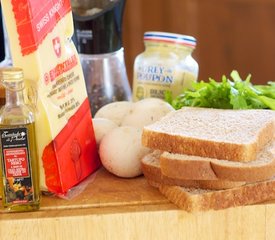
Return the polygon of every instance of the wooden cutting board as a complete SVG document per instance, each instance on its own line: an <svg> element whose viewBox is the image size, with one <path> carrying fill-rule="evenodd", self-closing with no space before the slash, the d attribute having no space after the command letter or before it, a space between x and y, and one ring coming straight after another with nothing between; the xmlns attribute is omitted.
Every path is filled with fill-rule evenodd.
<svg viewBox="0 0 275 240"><path fill-rule="evenodd" d="M79 188L84 188L84 190L80 195L77 191L81 191L81 189L75 189L75 192L71 192L72 198L69 200L52 197L43 197L41 209L44 210L52 210L86 208L101 208L110 207L133 206L138 206L152 204L168 204L169 202L166 198L159 193L158 190L153 188L147 184L146 180L143 176L132 179L119 178L109 173L103 168L102 168L90 177ZM79 196L73 197L74 194L78 194Z"/></svg>
<svg viewBox="0 0 275 240"><path fill-rule="evenodd" d="M218 211L213 211L194 213L188 213L179 209L172 204L155 189L148 185L144 177L140 177L132 179L126 179L115 177L102 168L84 182L82 192L70 199L63 199L53 196L42 196L41 211L25 213L0 213L0 239L56 239L60 240L67 239L171 239L210 239L275 239L275 202L235 208Z"/></svg>

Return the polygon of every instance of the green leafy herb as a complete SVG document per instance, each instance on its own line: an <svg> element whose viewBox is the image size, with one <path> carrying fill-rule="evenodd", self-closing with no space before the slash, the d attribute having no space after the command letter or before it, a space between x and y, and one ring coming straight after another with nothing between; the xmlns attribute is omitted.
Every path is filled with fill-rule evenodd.
<svg viewBox="0 0 275 240"><path fill-rule="evenodd" d="M245 80L242 80L238 72L235 70L230 73L231 80L225 76L222 76L221 82L218 82L213 79L209 78L209 82L199 81L201 82L194 82L191 89L184 90L182 94L179 95L173 100L171 92L167 91L165 95L165 100L171 104L175 109L179 109L185 106L231 109L271 109L275 110L275 82L268 82L267 85L254 85L250 82L251 78L250 73Z"/></svg>

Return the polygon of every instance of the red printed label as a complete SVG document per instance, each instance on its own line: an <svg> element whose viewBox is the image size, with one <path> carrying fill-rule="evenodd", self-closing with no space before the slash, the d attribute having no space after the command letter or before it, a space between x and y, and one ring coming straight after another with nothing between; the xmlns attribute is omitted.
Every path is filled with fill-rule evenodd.
<svg viewBox="0 0 275 240"><path fill-rule="evenodd" d="M79 108L75 115L70 118L67 124L51 143L47 145L43 151L42 159L45 172L45 177L47 188L52 192L64 194L71 188L85 178L99 167L101 163L98 157L92 124L90 108L88 99L87 97Z"/></svg>
<svg viewBox="0 0 275 240"><path fill-rule="evenodd" d="M51 32L55 26L71 9L70 0L12 0L13 11L15 16L16 24L20 42L22 55L27 55L35 51L42 42L49 32Z"/></svg>
<svg viewBox="0 0 275 240"><path fill-rule="evenodd" d="M27 149L25 148L17 148L13 149L5 149L4 152L4 156L6 167L6 175L8 178L11 177L28 177L29 175L28 164L28 160Z"/></svg>
<svg viewBox="0 0 275 240"><path fill-rule="evenodd" d="M3 168L3 179L5 179L4 189L5 195L5 199L6 203L25 203L32 202L34 197L33 192L33 187L31 165L31 160L29 152L29 133L28 128L17 126L19 127L1 128L0 131L1 155L2 164Z"/></svg>

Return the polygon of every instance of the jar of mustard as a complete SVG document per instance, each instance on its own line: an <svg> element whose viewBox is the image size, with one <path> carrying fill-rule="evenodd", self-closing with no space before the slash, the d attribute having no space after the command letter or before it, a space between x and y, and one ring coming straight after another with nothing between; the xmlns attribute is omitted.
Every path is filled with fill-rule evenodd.
<svg viewBox="0 0 275 240"><path fill-rule="evenodd" d="M173 97L174 97L180 94L184 88L191 88L192 82L197 81L199 68L198 64L191 55L196 46L196 40L194 37L185 35L163 32L153 32L145 32L144 37L145 51L136 57L134 64L133 89L133 101L137 101L142 99L151 97L164 99L165 90L171 91Z"/></svg>

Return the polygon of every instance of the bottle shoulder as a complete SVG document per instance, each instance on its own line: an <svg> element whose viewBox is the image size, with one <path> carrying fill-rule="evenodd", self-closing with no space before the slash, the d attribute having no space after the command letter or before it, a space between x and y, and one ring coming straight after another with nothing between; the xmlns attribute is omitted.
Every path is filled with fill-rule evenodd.
<svg viewBox="0 0 275 240"><path fill-rule="evenodd" d="M0 111L0 124L9 125L28 124L34 122L34 115L32 111L26 105L12 106L6 105L2 107Z"/></svg>

